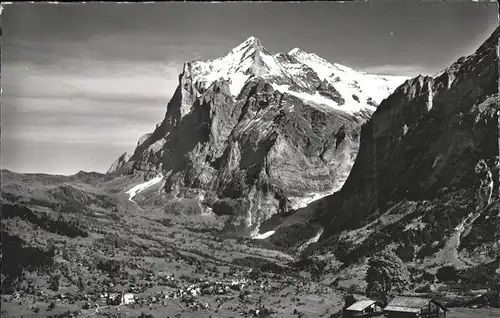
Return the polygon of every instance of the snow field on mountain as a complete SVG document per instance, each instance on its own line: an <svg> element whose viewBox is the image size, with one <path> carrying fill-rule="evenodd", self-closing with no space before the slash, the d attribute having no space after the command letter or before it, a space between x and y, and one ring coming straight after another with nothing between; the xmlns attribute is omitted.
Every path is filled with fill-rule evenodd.
<svg viewBox="0 0 500 318"><path fill-rule="evenodd" d="M236 98L248 80L256 76L268 79L276 90L293 95L305 101L320 105L324 105L332 108L350 113L355 113L364 109L375 110L375 107L367 103L370 99L378 104L408 78L400 76L379 76L356 71L344 65L331 63L313 53L307 53L297 48L286 53L289 58L294 58L295 62L289 62L287 58L282 62L278 62L278 57L284 53L270 54L260 44L258 39L251 37L230 51L226 56L205 62L197 61L192 63L193 83L200 83L205 90L216 81L222 79L229 81L230 94ZM345 101L345 105L340 105L335 101L316 92L312 93L299 92L291 89L290 84L294 83L309 91L316 89L308 77L311 69L320 80L325 80L334 87ZM276 79L283 80L289 84L276 83Z"/></svg>
<svg viewBox="0 0 500 318"><path fill-rule="evenodd" d="M152 186L162 181L163 177L162 173L156 177L150 180L135 186L126 192L129 196L129 201L135 202L132 200L134 196Z"/></svg>
<svg viewBox="0 0 500 318"><path fill-rule="evenodd" d="M268 231L262 234L258 234L252 237L252 239L259 239L257 240L265 239L273 235L274 233L275 235L275 231L273 229L272 231Z"/></svg>

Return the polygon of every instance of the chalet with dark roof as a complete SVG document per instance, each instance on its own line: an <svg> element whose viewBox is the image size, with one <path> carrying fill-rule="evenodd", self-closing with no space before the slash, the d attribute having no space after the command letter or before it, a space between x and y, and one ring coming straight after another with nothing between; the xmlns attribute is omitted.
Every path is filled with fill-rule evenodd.
<svg viewBox="0 0 500 318"><path fill-rule="evenodd" d="M447 308L436 300L430 298L410 297L396 297L388 303L384 310L385 317L390 318L437 318L446 317Z"/></svg>
<svg viewBox="0 0 500 318"><path fill-rule="evenodd" d="M346 318L357 317L374 317L383 315L383 304L376 300L368 299L364 299L356 302L344 310L342 317Z"/></svg>

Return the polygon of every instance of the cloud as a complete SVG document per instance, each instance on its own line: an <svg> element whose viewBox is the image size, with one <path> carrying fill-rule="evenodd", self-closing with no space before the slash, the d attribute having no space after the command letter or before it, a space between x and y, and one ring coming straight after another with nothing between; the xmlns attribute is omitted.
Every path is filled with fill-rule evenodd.
<svg viewBox="0 0 500 318"><path fill-rule="evenodd" d="M19 103L23 107L12 107L2 112L2 140L15 140L21 148L28 142L49 142L53 144L62 144L71 143L75 145L82 144L100 143L119 144L129 149L134 146L138 138L145 133L153 131L155 125L163 119L166 108L164 104L137 103L132 107L125 107L119 102L106 102L96 103L87 108L87 101L83 99L77 99L71 102L71 107L68 107L68 101L47 99L17 99L11 103Z"/></svg>
<svg viewBox="0 0 500 318"><path fill-rule="evenodd" d="M139 137L153 130L156 124L162 120L166 110L166 106L178 83L178 77L182 64L175 62L166 63L145 61L101 61L89 57L83 60L65 57L60 59L58 64L41 64L29 61L20 61L3 63L2 93L2 149L11 154L2 154L2 167L23 171L34 170L50 172L80 170L78 169L103 170L123 151L132 151ZM109 145L105 152L101 149L102 144ZM101 153L92 153L91 148L98 149ZM29 158L43 158L44 162L35 160Z"/></svg>
<svg viewBox="0 0 500 318"><path fill-rule="evenodd" d="M63 144L59 143L55 144L49 141L41 142L36 142L24 141L22 148L16 140L8 140L2 141L1 164L2 169L7 169L19 172L62 174L73 174L81 170L105 172L116 158L122 153L127 150L122 145L106 144L77 144L71 143Z"/></svg>
<svg viewBox="0 0 500 318"><path fill-rule="evenodd" d="M373 74L388 75L406 76L413 77L420 75L418 74L425 75L430 75L434 72L428 70L421 66L417 65L395 65L387 64L385 65L381 65L365 67L359 69L362 71Z"/></svg>
<svg viewBox="0 0 500 318"><path fill-rule="evenodd" d="M168 102L178 84L178 76L185 61L193 59L193 52L207 52L216 56L221 48L219 41L212 41L208 38L200 42L195 39L190 43L182 45L176 37L135 33L131 34L97 34L84 39L36 38L27 40L12 37L3 39L2 74L2 148L9 153L2 153L2 167L23 171L44 171L49 172L85 169L94 170L104 170L122 151L133 151L139 137L146 133L151 132L164 116ZM92 153L91 149L100 149L98 153Z"/></svg>
<svg viewBox="0 0 500 318"><path fill-rule="evenodd" d="M116 146L119 145L126 149L131 149L136 144L139 137L148 132L153 132L154 126L147 125L123 125L119 128L107 125L102 125L98 127L95 125L74 125L72 126L63 124L51 127L44 127L43 131L36 126L27 126L13 134L8 139L9 141L60 144L70 144L74 147L83 144L107 144ZM8 134L10 129L4 129Z"/></svg>
<svg viewBox="0 0 500 318"><path fill-rule="evenodd" d="M22 62L4 64L3 96L36 97L68 98L110 99L122 100L133 99L166 99L173 94L178 81L177 76L182 66L176 62L162 64L145 62L127 63L123 62L107 63L96 61L92 63L85 63L75 60L70 63L62 63L58 65L37 65L32 63Z"/></svg>
<svg viewBox="0 0 500 318"><path fill-rule="evenodd" d="M3 125L8 126L16 126L16 129L22 129L21 125L35 126L62 125L68 122L73 121L80 125L91 125L93 120L103 121L105 119L114 121L133 122L139 124L156 122L161 120L166 110L167 103L163 100L151 100L135 101L134 103L126 104L120 101L96 100L90 100L83 98L77 98L69 100L60 98L48 98L44 97L40 98L24 97L5 97L2 104L9 105L2 108Z"/></svg>

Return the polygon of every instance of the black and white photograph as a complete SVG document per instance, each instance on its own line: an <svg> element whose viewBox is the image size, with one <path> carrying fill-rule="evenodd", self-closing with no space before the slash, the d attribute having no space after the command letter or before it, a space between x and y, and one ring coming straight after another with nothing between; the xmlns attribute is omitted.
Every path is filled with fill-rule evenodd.
<svg viewBox="0 0 500 318"><path fill-rule="evenodd" d="M344 318L359 317L417 318L500 318L500 194L499 3L492 1L372 1L246 2L2 2L1 7L1 138L0 142L1 290L1 317L215 318L222 317Z"/></svg>

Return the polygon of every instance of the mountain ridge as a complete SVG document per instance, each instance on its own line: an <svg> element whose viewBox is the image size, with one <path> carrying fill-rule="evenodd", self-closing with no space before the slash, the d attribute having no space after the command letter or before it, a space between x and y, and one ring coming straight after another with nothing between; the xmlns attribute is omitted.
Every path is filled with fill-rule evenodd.
<svg viewBox="0 0 500 318"><path fill-rule="evenodd" d="M419 76L405 81L379 104L375 95L368 104L369 89L364 88L373 78L355 83L350 69L325 64L315 56L292 49L290 54L276 54L276 59L292 77L269 75L272 66L254 38L240 48L247 59L236 73L248 77L238 94L231 90L231 78L218 78L209 83L187 63L163 118L153 131L140 137L130 160L124 152L107 174L80 171L73 175L21 174L1 169L2 256L2 304L5 313L30 315L48 313L68 315L92 314L115 315L118 309L124 314L143 317L145 309L159 316L201 315L246 316L274 313L283 316L339 316L347 294L369 294L369 283L383 254L391 276L401 274L392 268L406 269L401 277L412 295L438 297L457 316L497 315L500 274L500 210L498 157L500 141L497 29L474 54L462 58L435 77ZM490 169L494 192L491 202L483 202L477 190L486 169ZM118 304L125 289L132 304ZM488 294L490 308L461 308L486 303ZM350 96L354 89L359 102Z"/></svg>
<svg viewBox="0 0 500 318"><path fill-rule="evenodd" d="M362 261L365 256L382 249L393 249L405 261L422 262L429 267L444 265L465 266L469 263L492 261L499 257L498 253L500 226L500 200L495 192L487 209L478 212L476 164L482 158L494 173L494 183L497 187L500 180L494 161L499 152L500 136L498 82L498 28L473 54L461 58L435 77L419 76L407 81L379 105L372 117L362 126L359 152L349 176L340 191L323 198L296 212L300 215L309 215L311 224L298 226L295 231L312 228L311 238L321 228L321 236L306 251L314 254L333 253L347 265ZM279 231L270 239L278 243L284 240ZM490 233L484 230L485 220L489 220ZM466 244L475 249L463 249Z"/></svg>
<svg viewBox="0 0 500 318"><path fill-rule="evenodd" d="M386 97L405 77L384 77L360 73L346 67L331 64L316 55L297 50L291 55L285 53L271 54L263 47L258 39L251 37L222 57L205 62L201 61L186 62L179 77L179 84L167 107L165 118L151 134L142 137L130 160L122 166L122 171L146 171L146 178L164 174L166 192L206 198L208 192L212 202L202 204L203 213L213 212L232 215L236 233L256 233L261 222L279 211L283 212L302 205L309 198L331 193L340 187L355 156L358 145L358 127L368 119L380 100ZM292 176L301 170L299 166L311 168L311 172L300 171L295 183ZM288 163L283 160L284 156L289 158Z"/></svg>

